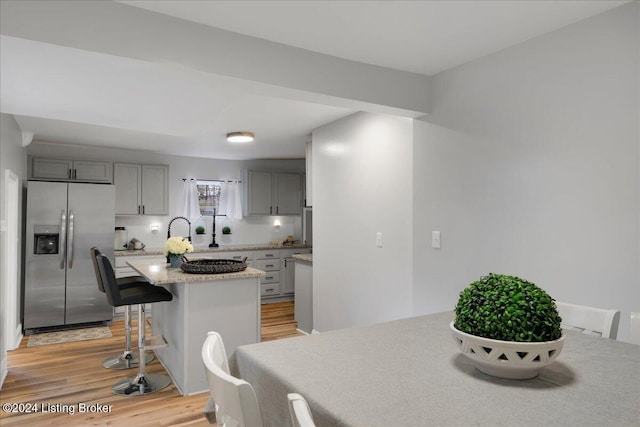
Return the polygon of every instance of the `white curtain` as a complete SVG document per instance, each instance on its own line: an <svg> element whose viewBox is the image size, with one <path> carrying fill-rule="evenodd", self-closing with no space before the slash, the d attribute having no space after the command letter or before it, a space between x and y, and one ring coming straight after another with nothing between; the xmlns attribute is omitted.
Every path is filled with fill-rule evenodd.
<svg viewBox="0 0 640 427"><path fill-rule="evenodd" d="M233 220L239 220L243 218L241 202L240 185L238 181L231 181L222 183L221 189L219 212L220 215L224 215Z"/></svg>
<svg viewBox="0 0 640 427"><path fill-rule="evenodd" d="M182 215L190 220L194 220L201 217L197 187L197 180L194 178L190 178L185 180L183 187L183 192Z"/></svg>

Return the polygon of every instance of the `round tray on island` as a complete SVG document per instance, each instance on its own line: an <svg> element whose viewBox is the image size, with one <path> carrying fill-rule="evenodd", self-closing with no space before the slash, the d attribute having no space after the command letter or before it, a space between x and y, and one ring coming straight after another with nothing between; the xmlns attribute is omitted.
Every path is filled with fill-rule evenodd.
<svg viewBox="0 0 640 427"><path fill-rule="evenodd" d="M207 259L185 260L180 267L185 273L194 274L216 274L231 273L243 271L247 268L246 260L246 256L242 261L226 259Z"/></svg>

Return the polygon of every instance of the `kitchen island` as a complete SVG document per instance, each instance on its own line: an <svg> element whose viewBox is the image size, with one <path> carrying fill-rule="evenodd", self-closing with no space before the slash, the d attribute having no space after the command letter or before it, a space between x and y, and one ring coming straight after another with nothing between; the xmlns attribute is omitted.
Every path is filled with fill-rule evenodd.
<svg viewBox="0 0 640 427"><path fill-rule="evenodd" d="M130 260L126 263L153 284L166 287L173 295L173 301L154 304L151 323L153 335L162 335L168 343L166 347L155 350L156 355L171 377L174 383L182 395L189 395L209 391L201 358L201 349L208 331L218 331L223 338L228 356L232 355L236 348L241 345L260 342L260 278L266 274L262 271L249 267L242 272L222 274L188 274L177 268L171 268L163 260Z"/></svg>

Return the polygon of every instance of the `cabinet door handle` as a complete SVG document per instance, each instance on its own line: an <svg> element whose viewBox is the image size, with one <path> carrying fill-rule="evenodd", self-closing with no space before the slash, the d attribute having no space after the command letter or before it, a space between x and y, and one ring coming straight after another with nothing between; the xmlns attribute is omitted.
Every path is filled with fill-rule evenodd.
<svg viewBox="0 0 640 427"><path fill-rule="evenodd" d="M77 169L74 169L73 175L73 179L77 179Z"/></svg>
<svg viewBox="0 0 640 427"><path fill-rule="evenodd" d="M145 207L143 204L142 209L142 213L145 214Z"/></svg>
<svg viewBox="0 0 640 427"><path fill-rule="evenodd" d="M233 259L240 259L243 257L239 256L233 256Z"/></svg>
<svg viewBox="0 0 640 427"><path fill-rule="evenodd" d="M68 179L72 179L72 169L69 169L68 172Z"/></svg>
<svg viewBox="0 0 640 427"><path fill-rule="evenodd" d="M141 212L141 207L142 206L138 205L138 214L142 213Z"/></svg>
<svg viewBox="0 0 640 427"><path fill-rule="evenodd" d="M270 206L270 214L272 214L272 210L273 212L272 207L272 206Z"/></svg>
<svg viewBox="0 0 640 427"><path fill-rule="evenodd" d="M287 259L284 260L285 264L285 269L287 266Z"/></svg>
<svg viewBox="0 0 640 427"><path fill-rule="evenodd" d="M277 206L276 209L276 216L279 212L279 206Z"/></svg>
<svg viewBox="0 0 640 427"><path fill-rule="evenodd" d="M274 265L272 264L267 264L264 266L269 267L274 267Z"/></svg>
<svg viewBox="0 0 640 427"><path fill-rule="evenodd" d="M274 291L274 288L267 288L266 291Z"/></svg>
<svg viewBox="0 0 640 427"><path fill-rule="evenodd" d="M265 257L272 257L275 255L271 254L265 254Z"/></svg>

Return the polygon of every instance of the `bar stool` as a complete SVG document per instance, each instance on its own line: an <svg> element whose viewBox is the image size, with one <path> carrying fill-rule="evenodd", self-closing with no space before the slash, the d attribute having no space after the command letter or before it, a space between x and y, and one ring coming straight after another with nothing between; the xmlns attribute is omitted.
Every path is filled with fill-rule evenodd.
<svg viewBox="0 0 640 427"><path fill-rule="evenodd" d="M131 306L125 306L124 310L125 322L125 349L122 354L111 356L104 360L102 365L106 368L120 370L134 368L138 367L139 359L137 353L131 351L131 333L132 329L131 316ZM116 279L117 285L122 289L148 282L143 276L135 276ZM96 257L103 254L95 247L91 247L90 252L93 263L97 281L98 287L101 292L105 293L104 285L100 274L98 268ZM145 363L150 363L154 358L153 354L145 354Z"/></svg>
<svg viewBox="0 0 640 427"><path fill-rule="evenodd" d="M100 254L96 259L109 304L115 307L138 304L138 342L139 354L143 355L145 351L165 347L167 344L163 337L150 337L151 345L147 345L145 329L145 304L172 300L173 295L165 288L147 283L142 283L123 289L117 286L114 271L108 258ZM146 368L145 357L139 358L138 373L135 377L122 380L112 387L112 391L116 394L126 396L141 395L158 391L168 386L172 382L168 375L148 374Z"/></svg>

